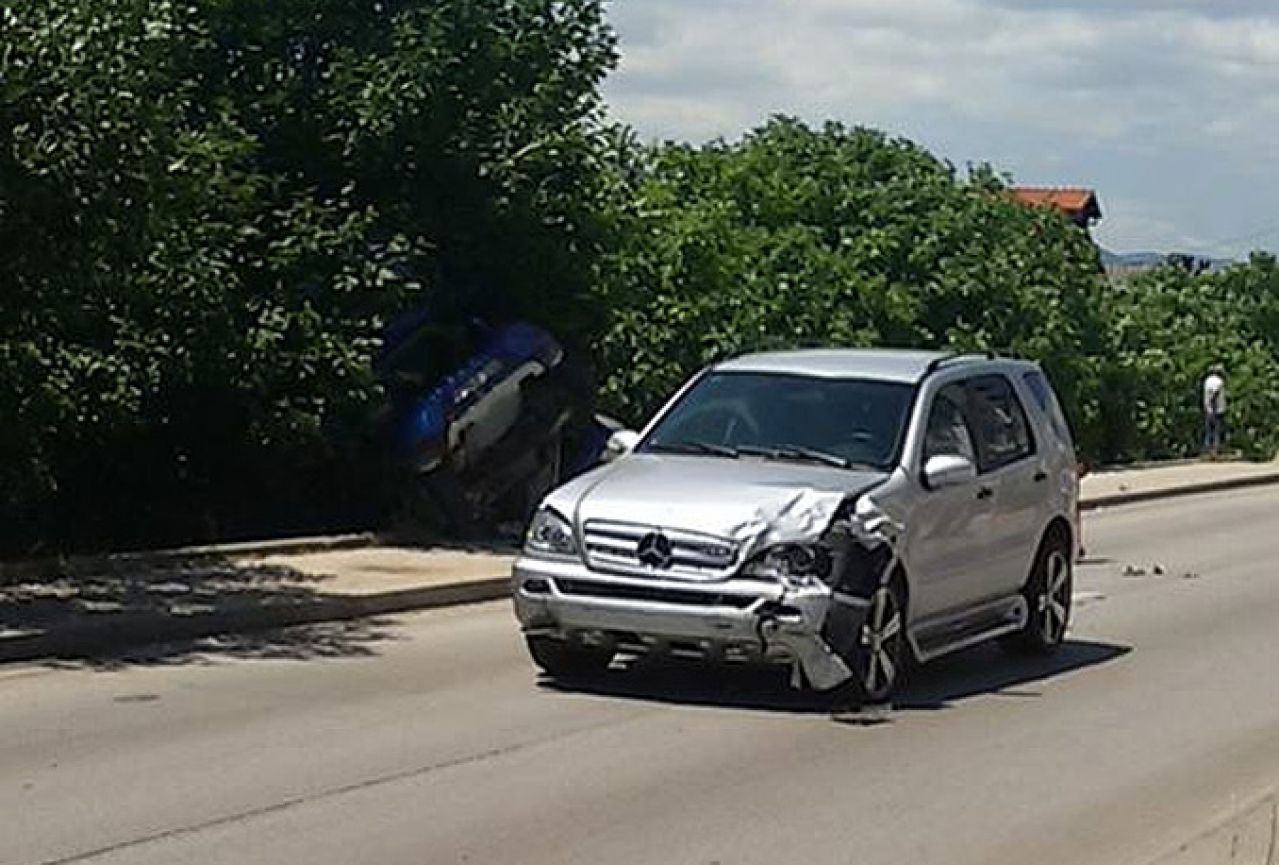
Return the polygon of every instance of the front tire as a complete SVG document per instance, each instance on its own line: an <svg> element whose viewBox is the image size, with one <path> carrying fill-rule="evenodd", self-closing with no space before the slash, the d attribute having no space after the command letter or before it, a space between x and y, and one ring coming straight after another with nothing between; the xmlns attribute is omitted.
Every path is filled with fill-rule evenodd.
<svg viewBox="0 0 1279 865"><path fill-rule="evenodd" d="M1004 643L1009 647L1020 652L1034 654L1048 654L1058 649L1064 641L1070 622L1073 590L1073 566L1069 540L1064 533L1054 533L1046 538L1036 558L1032 572L1023 591L1029 608L1028 620L1025 628Z"/></svg>
<svg viewBox="0 0 1279 865"><path fill-rule="evenodd" d="M851 656L844 659L853 673L853 678L837 690L835 698L838 703L860 706L889 702L906 669L909 651L905 639L905 606L901 592L894 583L876 589L870 598L865 621Z"/></svg>
<svg viewBox="0 0 1279 865"><path fill-rule="evenodd" d="M532 660L544 672L555 679L568 680L588 678L604 673L612 662L615 652L612 647L584 645L578 642L546 636L528 636L526 642Z"/></svg>

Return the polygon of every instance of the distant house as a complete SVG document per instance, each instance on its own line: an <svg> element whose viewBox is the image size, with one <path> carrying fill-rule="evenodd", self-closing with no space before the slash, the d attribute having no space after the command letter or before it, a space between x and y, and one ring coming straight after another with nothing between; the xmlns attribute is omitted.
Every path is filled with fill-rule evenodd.
<svg viewBox="0 0 1279 865"><path fill-rule="evenodd" d="M1098 198L1094 190L1080 187L1012 187L1008 190L1016 200L1031 206L1041 206L1058 208L1062 212L1075 224L1086 231L1103 217Z"/></svg>

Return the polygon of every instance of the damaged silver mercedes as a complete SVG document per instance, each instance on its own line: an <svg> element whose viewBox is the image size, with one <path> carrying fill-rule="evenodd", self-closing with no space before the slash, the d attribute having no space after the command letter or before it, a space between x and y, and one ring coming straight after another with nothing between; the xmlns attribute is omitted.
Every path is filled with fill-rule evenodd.
<svg viewBox="0 0 1279 865"><path fill-rule="evenodd" d="M1012 647L1045 653L1062 643L1070 620L1078 493L1076 462L1068 424L1044 372L1034 363L986 355L950 355L908 351L828 350L750 355L710 367L689 381L641 433L618 433L610 462L550 493L533 519L512 576L515 608L534 662L551 677L570 678L602 673L620 653L689 655L709 662L787 663L795 686L851 694L864 703L888 700L906 667L995 638Z"/></svg>

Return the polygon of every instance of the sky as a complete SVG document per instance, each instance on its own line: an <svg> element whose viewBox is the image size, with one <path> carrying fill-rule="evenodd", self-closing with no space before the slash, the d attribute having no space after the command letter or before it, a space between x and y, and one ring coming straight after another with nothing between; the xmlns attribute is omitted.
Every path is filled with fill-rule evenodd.
<svg viewBox="0 0 1279 865"><path fill-rule="evenodd" d="M1243 257L1253 248L1279 249L1279 0L667 0L612 0L609 15L620 41L621 63L604 88L612 113L648 139L733 139L779 112L814 122L835 119L911 138L958 166L987 161L1022 185L1083 185L1097 189L1104 214L1094 236L1111 251L1183 251L1222 257Z"/></svg>

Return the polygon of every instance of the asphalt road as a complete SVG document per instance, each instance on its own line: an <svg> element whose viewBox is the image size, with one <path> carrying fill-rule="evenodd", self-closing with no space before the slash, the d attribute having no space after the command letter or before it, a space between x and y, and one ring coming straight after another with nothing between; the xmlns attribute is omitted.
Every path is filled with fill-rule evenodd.
<svg viewBox="0 0 1279 865"><path fill-rule="evenodd" d="M89 667L0 669L0 863L198 863L212 865L507 863L907 863L1135 863L1149 860L1273 787L1279 772L1279 491L1261 490L1140 505L1089 515L1085 538L1095 561L1079 570L1073 643L1054 661L1014 661L987 647L938 663L919 674L896 708L880 717L835 718L790 693L769 673L709 674L677 667L614 677L591 693L559 691L536 682L504 603L385 620L319 627L154 651ZM1123 576L1125 565L1138 565L1146 574Z"/></svg>

